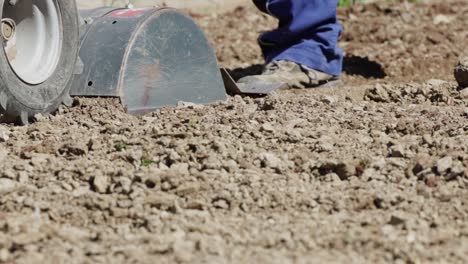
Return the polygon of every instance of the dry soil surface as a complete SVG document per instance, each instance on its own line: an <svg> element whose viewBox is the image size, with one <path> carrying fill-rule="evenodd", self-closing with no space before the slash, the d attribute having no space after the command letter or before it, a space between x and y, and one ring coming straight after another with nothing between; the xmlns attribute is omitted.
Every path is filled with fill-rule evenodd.
<svg viewBox="0 0 468 264"><path fill-rule="evenodd" d="M175 8L195 10L199 13L203 13L204 14L209 13L216 12L220 10L231 10L237 6L246 5L253 5L251 0L228 0L230 1L222 0L77 0L78 7L81 9L97 8L103 6L109 6L122 7L129 3L130 3L136 7L157 6L167 6Z"/></svg>
<svg viewBox="0 0 468 264"><path fill-rule="evenodd" d="M37 122L24 128L0 124L0 263L340 263L466 263L468 259L468 89L462 89L454 82L453 71L458 56L466 49L468 34L468 1L441 2L433 4L372 4L339 11L345 30L341 43L347 53L343 88L281 91L264 98L234 97L214 105L166 108L144 117L126 115L115 99L76 99L72 108L62 107L54 117L39 117ZM231 68L236 77L259 71L260 59L255 41L258 32L274 27L275 21L249 8L239 8L229 13L206 16L192 14L207 32L216 47L221 63Z"/></svg>

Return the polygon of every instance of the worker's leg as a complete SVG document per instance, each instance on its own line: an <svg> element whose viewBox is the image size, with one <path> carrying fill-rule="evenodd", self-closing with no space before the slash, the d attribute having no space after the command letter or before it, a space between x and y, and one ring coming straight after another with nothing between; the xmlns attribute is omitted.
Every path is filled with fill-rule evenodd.
<svg viewBox="0 0 468 264"><path fill-rule="evenodd" d="M342 70L343 54L337 43L342 30L336 16L336 11L338 0L253 0L260 10L266 12L279 19L279 27L275 30L266 33L259 37L259 42L265 58L267 62L284 60L294 62L330 75L339 76Z"/></svg>

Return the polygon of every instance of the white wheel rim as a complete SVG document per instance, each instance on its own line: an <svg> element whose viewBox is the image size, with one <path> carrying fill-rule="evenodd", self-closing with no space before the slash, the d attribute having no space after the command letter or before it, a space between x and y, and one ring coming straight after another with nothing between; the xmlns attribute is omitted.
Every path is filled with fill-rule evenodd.
<svg viewBox="0 0 468 264"><path fill-rule="evenodd" d="M15 4L9 4L15 1L4 0L3 9L2 20L12 20L16 24L13 35L7 40L3 40L5 52L11 67L16 74L23 82L34 85L42 83L51 77L58 65L62 48L62 20L58 5L57 0L17 0Z"/></svg>

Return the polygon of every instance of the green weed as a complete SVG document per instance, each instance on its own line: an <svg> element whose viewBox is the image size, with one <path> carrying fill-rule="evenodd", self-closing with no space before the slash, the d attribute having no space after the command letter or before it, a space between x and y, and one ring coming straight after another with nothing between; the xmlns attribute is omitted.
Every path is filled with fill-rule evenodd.
<svg viewBox="0 0 468 264"><path fill-rule="evenodd" d="M141 165L144 167L148 167L152 165L152 164L156 164L154 163L156 162L150 159L143 158L142 160L141 158Z"/></svg>
<svg viewBox="0 0 468 264"><path fill-rule="evenodd" d="M114 145L116 146L114 146L117 151L121 151L127 149L127 147L128 145L122 142L119 142Z"/></svg>

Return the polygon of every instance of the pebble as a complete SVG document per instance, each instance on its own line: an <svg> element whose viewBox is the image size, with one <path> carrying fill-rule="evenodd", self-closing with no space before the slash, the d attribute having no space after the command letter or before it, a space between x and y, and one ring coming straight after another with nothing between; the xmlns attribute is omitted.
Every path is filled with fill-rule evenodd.
<svg viewBox="0 0 468 264"><path fill-rule="evenodd" d="M132 181L133 180L129 180L131 179L125 177L121 177L118 181L120 185L122 188L123 192L128 193L131 191Z"/></svg>
<svg viewBox="0 0 468 264"><path fill-rule="evenodd" d="M29 177L28 173L24 171L20 171L18 174L18 182L23 184L28 182L29 181Z"/></svg>
<svg viewBox="0 0 468 264"><path fill-rule="evenodd" d="M405 156L404 151L405 153L405 151L402 145L394 145L390 147L389 153L390 157L399 158L401 158Z"/></svg>
<svg viewBox="0 0 468 264"><path fill-rule="evenodd" d="M96 176L95 176L93 180L93 186L96 192L97 191L99 193L106 193L109 185L109 182L107 177L100 175Z"/></svg>
<svg viewBox="0 0 468 264"><path fill-rule="evenodd" d="M200 190L200 186L198 183L194 182L186 182L188 183L184 183L178 187L177 187L176 191L175 191L177 195L184 196L198 192L199 188Z"/></svg>
<svg viewBox="0 0 468 264"><path fill-rule="evenodd" d="M10 153L6 150L8 149L6 149L1 146L0 147L0 162L1 162L7 158L8 157L8 153Z"/></svg>
<svg viewBox="0 0 468 264"><path fill-rule="evenodd" d="M431 79L427 81L426 84L430 86L437 87L438 87L447 83L449 82L443 80L437 79Z"/></svg>
<svg viewBox="0 0 468 264"><path fill-rule="evenodd" d="M437 15L433 18L433 22L435 25L446 24L450 23L452 20L452 18L448 16L440 14L438 15Z"/></svg>
<svg viewBox="0 0 468 264"><path fill-rule="evenodd" d="M432 137L430 137L432 136L428 134L424 134L422 137L423 141L423 143L430 145L432 145L434 141Z"/></svg>
<svg viewBox="0 0 468 264"><path fill-rule="evenodd" d="M331 105L333 105L337 103L338 102L337 98L336 98L332 96L324 96L321 101L326 104Z"/></svg>
<svg viewBox="0 0 468 264"><path fill-rule="evenodd" d="M151 195L150 195L145 198L145 203L151 206L158 207L169 207L173 206L176 202L178 198L178 197L172 194L164 193L156 193Z"/></svg>
<svg viewBox="0 0 468 264"><path fill-rule="evenodd" d="M393 215L388 223L390 225L394 226L398 226L404 224L406 222L403 218Z"/></svg>
<svg viewBox="0 0 468 264"><path fill-rule="evenodd" d="M270 123L266 123L262 125L262 131L269 132L274 132L275 129L274 128L272 124Z"/></svg>
<svg viewBox="0 0 468 264"><path fill-rule="evenodd" d="M10 253L8 249L4 248L0 249L0 261L1 263L5 263L9 260L10 256Z"/></svg>
<svg viewBox="0 0 468 264"><path fill-rule="evenodd" d="M425 170L433 167L433 162L430 156L421 154L415 158L415 162L412 170L414 174L417 174Z"/></svg>
<svg viewBox="0 0 468 264"><path fill-rule="evenodd" d="M373 88L368 89L365 96L366 98L376 102L391 102L390 97L387 90L380 84L376 84Z"/></svg>
<svg viewBox="0 0 468 264"><path fill-rule="evenodd" d="M230 203L225 199L219 198L221 199L216 199L213 201L213 205L215 208L228 210L230 207Z"/></svg>
<svg viewBox="0 0 468 264"><path fill-rule="evenodd" d="M7 142L10 138L9 133L6 131L0 128L0 143L2 143Z"/></svg>
<svg viewBox="0 0 468 264"><path fill-rule="evenodd" d="M16 187L17 185L18 184L14 181L10 179L4 178L0 178L0 192L10 190Z"/></svg>
<svg viewBox="0 0 468 264"><path fill-rule="evenodd" d="M448 156L437 161L437 171L439 174L443 174L447 172L452 166L453 165L453 161L452 157Z"/></svg>
<svg viewBox="0 0 468 264"><path fill-rule="evenodd" d="M265 167L275 169L279 169L281 166L282 161L276 155L272 153L264 153L260 155L260 158L262 162Z"/></svg>
<svg viewBox="0 0 468 264"><path fill-rule="evenodd" d="M468 88L466 88L460 91L460 96L464 99L468 99Z"/></svg>
<svg viewBox="0 0 468 264"><path fill-rule="evenodd" d="M201 108L204 106L202 105L190 102L180 101L177 103L177 107L180 108L189 108L193 109L197 108Z"/></svg>

